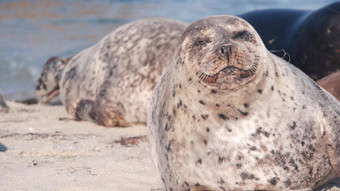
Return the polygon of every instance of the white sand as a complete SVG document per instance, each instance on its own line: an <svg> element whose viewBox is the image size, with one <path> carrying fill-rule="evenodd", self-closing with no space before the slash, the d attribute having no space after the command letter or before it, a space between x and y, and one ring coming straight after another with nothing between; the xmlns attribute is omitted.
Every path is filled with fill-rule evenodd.
<svg viewBox="0 0 340 191"><path fill-rule="evenodd" d="M138 140L138 144L130 144L126 146L114 142L124 137L129 137L147 135L146 127L142 125L128 128L105 128L89 122L82 122L71 120L59 120L60 117L70 118L63 106L50 106L34 105L28 106L11 102L6 103L10 108L9 113L0 113L0 152L0 191L25 190L116 190L132 191L143 190L156 190L161 187L158 182L155 169L152 164L146 139Z"/></svg>
<svg viewBox="0 0 340 191"><path fill-rule="evenodd" d="M53 106L33 105L29 106L11 102L7 102L11 110L7 113L0 112L0 191L25 190L78 190L85 191L89 190L132 191L162 191L150 156L148 145L145 138L136 140L127 145L123 145L118 142L122 137L146 136L147 132L146 126L141 125L128 128L105 128L89 122L73 121L62 106ZM339 182L328 184L328 190L340 190Z"/></svg>

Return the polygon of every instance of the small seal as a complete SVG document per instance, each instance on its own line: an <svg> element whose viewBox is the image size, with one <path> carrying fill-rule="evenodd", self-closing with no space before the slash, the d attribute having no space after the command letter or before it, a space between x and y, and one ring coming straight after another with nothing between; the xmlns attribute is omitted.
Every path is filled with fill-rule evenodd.
<svg viewBox="0 0 340 191"><path fill-rule="evenodd" d="M172 63L162 76L154 91L149 110L147 122L152 155L165 190L275 190L302 189L313 189L340 175L340 139L340 103L331 95L322 89L311 79L297 68L280 58L270 53L265 47L260 37L251 25L241 18L230 16L214 16L201 19L191 24L183 34Z"/></svg>
<svg viewBox="0 0 340 191"><path fill-rule="evenodd" d="M60 93L61 100L67 111L77 119L92 121L100 125L109 127L118 126L128 126L132 123L145 123L149 101L153 90L165 67L169 65L169 61L174 52L180 36L187 26L185 23L164 19L146 19L126 24L118 28L106 36L99 42L93 46L68 59L63 59L55 57L48 60L38 81L37 94L43 97L41 102L45 103Z"/></svg>
<svg viewBox="0 0 340 191"><path fill-rule="evenodd" d="M268 50L274 50L273 53L281 57L282 56L282 52L276 50L283 50L290 55L287 60L296 66L312 78L312 79L317 80L339 70L340 70L340 28L338 27L340 24L340 2L335 2L316 10L302 10L280 9L269 9L253 11L239 15L242 18L248 21L257 31L263 40Z"/></svg>

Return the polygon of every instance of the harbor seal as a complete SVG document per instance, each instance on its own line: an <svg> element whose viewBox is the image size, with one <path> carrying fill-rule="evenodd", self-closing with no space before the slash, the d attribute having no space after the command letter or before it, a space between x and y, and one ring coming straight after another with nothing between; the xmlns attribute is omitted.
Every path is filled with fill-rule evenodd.
<svg viewBox="0 0 340 191"><path fill-rule="evenodd" d="M154 91L150 105L147 124L152 157L160 174L160 178L166 190L268 190L313 189L340 175L340 138L340 104L334 97L320 87L311 79L297 68L280 58L270 53L265 47L260 37L251 25L241 18L233 16L214 16L198 20L190 25L183 34L172 62L163 74Z"/></svg>
<svg viewBox="0 0 340 191"><path fill-rule="evenodd" d="M273 9L258 10L238 15L242 18L248 21L257 31L263 40L268 50L273 50L275 55L282 56L283 52L277 50L283 50L290 55L286 59L307 74L314 80L318 80L332 73L340 70L340 2L335 2L316 10Z"/></svg>
<svg viewBox="0 0 340 191"><path fill-rule="evenodd" d="M169 65L169 61L176 47L177 41L187 25L181 22L165 19L157 19L155 18L136 21L122 26L118 28L106 36L99 42L95 45L66 60L55 57L48 60L38 81L37 94L41 96L46 100L49 100L60 92L61 100L67 111L77 119L82 120L92 121L100 125L109 127L118 126L128 126L132 123L145 123L149 101L153 90L165 67Z"/></svg>

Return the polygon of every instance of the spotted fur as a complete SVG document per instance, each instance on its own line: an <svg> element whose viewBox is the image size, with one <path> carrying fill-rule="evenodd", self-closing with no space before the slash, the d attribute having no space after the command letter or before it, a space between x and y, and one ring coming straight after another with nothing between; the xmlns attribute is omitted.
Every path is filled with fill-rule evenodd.
<svg viewBox="0 0 340 191"><path fill-rule="evenodd" d="M146 19L126 24L118 28L106 36L99 42L95 45L81 52L70 59L61 72L61 77L57 84L60 89L61 100L69 113L78 119L92 121L100 125L109 127L116 126L127 126L132 123L146 123L147 109L152 92L165 67L169 65L169 61L175 49L181 33L185 30L186 24L180 22L164 19Z"/></svg>
<svg viewBox="0 0 340 191"><path fill-rule="evenodd" d="M149 111L148 120L149 136L153 158L161 177L165 190L270 190L313 189L340 175L340 138L340 106L339 102L298 69L267 51L257 33L245 20L231 16L215 16L199 20L190 25L183 34L172 63L163 75L154 91ZM227 44L232 47L227 55L217 51ZM256 62L258 68L244 77L241 72L253 67ZM217 75L215 79L204 80L202 73L209 76ZM230 65L237 68L233 71L224 71Z"/></svg>

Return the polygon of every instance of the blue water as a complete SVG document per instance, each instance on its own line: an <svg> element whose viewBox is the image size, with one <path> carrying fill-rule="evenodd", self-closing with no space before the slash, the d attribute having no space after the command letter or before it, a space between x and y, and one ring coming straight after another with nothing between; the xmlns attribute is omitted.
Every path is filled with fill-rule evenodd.
<svg viewBox="0 0 340 191"><path fill-rule="evenodd" d="M336 1L332 0L235 0L224 1L220 0L176 0L172 1L168 0L141 1L133 0L123 0L119 1L109 0L96 1L86 0L26 0L18 1L0 0L0 91L6 99L12 100L29 98L35 96L35 92L34 88L44 63L50 56L60 56L65 57L75 54L99 41L100 39L120 25L138 19L153 17L162 17L180 20L188 22L192 22L200 18L212 15L225 14L235 15L256 9L277 8L304 9L316 9Z"/></svg>

